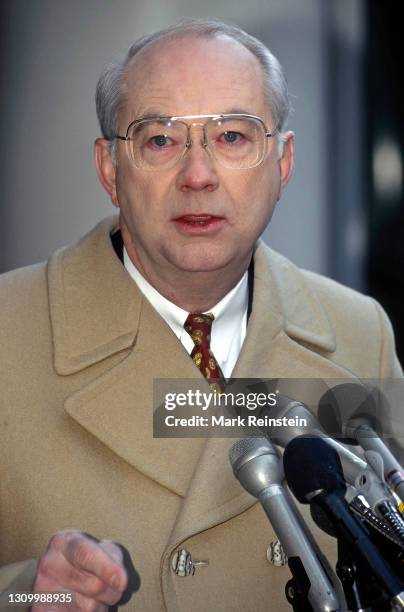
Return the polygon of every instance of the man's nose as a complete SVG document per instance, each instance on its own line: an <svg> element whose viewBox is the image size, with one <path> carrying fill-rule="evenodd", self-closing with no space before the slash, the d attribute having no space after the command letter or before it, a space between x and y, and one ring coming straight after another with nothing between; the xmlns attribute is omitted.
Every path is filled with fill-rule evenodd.
<svg viewBox="0 0 404 612"><path fill-rule="evenodd" d="M189 191L187 190L200 191L205 189L208 191L213 191L219 186L219 181L214 162L208 151L200 140L195 140L191 145L180 162L180 167L177 176L177 188L181 191Z"/></svg>

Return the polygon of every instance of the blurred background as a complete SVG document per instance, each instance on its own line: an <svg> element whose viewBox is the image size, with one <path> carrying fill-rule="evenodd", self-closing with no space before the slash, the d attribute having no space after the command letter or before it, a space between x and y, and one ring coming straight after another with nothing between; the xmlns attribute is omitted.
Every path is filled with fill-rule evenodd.
<svg viewBox="0 0 404 612"><path fill-rule="evenodd" d="M3 229L0 244L0 272L46 259L53 250L82 236L100 219L115 212L96 178L92 156L93 141L99 134L94 105L94 89L103 65L122 55L135 39L185 17L215 17L237 24L266 43L282 63L288 79L294 111L288 126L296 132L296 171L263 238L300 266L319 272L376 297L383 304L394 324L400 357L404 361L403 271L404 265L403 144L402 39L401 0L250 0L238 4L232 0L71 0L2 0L0 10L0 78L1 82L0 123L2 141L0 223Z"/></svg>

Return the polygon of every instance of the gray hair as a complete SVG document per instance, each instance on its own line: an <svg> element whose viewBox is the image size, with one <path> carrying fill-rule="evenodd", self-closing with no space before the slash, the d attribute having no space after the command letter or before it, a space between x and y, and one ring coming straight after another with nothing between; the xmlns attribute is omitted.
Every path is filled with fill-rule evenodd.
<svg viewBox="0 0 404 612"><path fill-rule="evenodd" d="M118 132L118 126L119 114L125 101L125 71L132 58L144 48L157 41L190 35L201 38L211 38L222 35L226 36L238 42L251 52L258 60L264 72L265 84L265 94L268 101L278 134L278 139L280 154L283 146L282 132L285 128L290 111L290 101L285 77L281 65L277 59L262 42L247 33L240 28L215 19L193 19L180 22L152 34L141 37L131 46L123 60L107 65L104 69L97 83L95 99L98 119L103 137L111 142L110 151L115 159L115 137Z"/></svg>

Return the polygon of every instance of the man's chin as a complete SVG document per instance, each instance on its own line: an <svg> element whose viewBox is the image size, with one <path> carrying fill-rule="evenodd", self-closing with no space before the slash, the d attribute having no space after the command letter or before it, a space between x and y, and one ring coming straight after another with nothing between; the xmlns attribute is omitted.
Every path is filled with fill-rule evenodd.
<svg viewBox="0 0 404 612"><path fill-rule="evenodd" d="M198 273L207 273L222 270L231 264L232 259L224 257L213 257L211 253L210 255L205 257L185 256L179 257L173 262L172 262L177 269L183 272Z"/></svg>
<svg viewBox="0 0 404 612"><path fill-rule="evenodd" d="M205 241L196 243L196 241L192 244L188 244L176 245L175 248L167 248L163 254L166 260L170 262L178 271L194 273L201 272L212 272L227 266L238 255L233 250L226 248L225 250L224 245L215 244L212 240L208 243Z"/></svg>
<svg viewBox="0 0 404 612"><path fill-rule="evenodd" d="M181 264L176 266L179 271L193 273L208 273L222 270L226 267L225 263L218 262L214 262L207 264L204 262L195 262L191 263L181 262Z"/></svg>

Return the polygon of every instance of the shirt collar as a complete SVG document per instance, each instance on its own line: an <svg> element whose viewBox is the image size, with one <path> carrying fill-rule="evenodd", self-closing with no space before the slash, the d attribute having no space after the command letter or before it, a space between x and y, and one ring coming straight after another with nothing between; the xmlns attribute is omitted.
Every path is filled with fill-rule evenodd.
<svg viewBox="0 0 404 612"><path fill-rule="evenodd" d="M235 334L235 330L241 330L242 340L244 340L247 319L248 297L248 271L246 271L238 283L212 308L206 312L211 312L215 318L212 330L211 348L218 362L226 362L230 352L232 340ZM159 293L142 275L132 262L124 247L123 252L124 266L143 294L166 322L180 340L184 333L184 325L189 313L173 303ZM194 347L190 337L190 348Z"/></svg>

